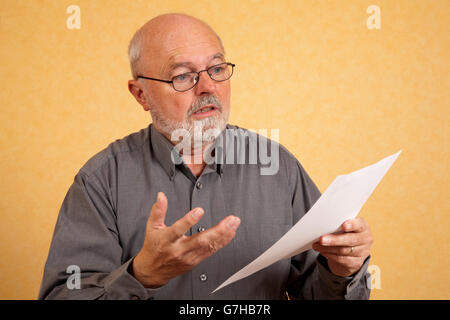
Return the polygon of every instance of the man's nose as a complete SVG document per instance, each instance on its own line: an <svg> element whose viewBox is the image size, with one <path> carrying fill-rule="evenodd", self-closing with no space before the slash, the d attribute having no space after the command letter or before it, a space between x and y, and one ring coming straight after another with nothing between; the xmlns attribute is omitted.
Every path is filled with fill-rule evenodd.
<svg viewBox="0 0 450 320"><path fill-rule="evenodd" d="M215 93L216 87L216 81L213 80L205 70L204 72L200 72L198 82L194 89L195 89L195 94L198 95Z"/></svg>

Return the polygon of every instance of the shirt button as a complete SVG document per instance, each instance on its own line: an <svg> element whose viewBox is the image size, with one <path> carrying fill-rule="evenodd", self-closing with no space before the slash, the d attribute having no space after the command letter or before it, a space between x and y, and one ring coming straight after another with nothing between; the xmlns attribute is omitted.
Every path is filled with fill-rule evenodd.
<svg viewBox="0 0 450 320"><path fill-rule="evenodd" d="M196 184L196 188L198 189L202 189L202 184L199 180Z"/></svg>
<svg viewBox="0 0 450 320"><path fill-rule="evenodd" d="M206 230L205 229L203 226L201 226L198 228L198 232L202 232Z"/></svg>
<svg viewBox="0 0 450 320"><path fill-rule="evenodd" d="M207 275L203 273L200 275L200 279L203 283L204 282L207 280Z"/></svg>

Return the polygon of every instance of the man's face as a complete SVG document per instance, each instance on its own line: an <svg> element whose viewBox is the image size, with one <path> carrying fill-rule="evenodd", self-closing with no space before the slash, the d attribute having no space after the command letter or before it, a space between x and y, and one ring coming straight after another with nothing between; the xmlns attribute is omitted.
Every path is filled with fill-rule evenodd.
<svg viewBox="0 0 450 320"><path fill-rule="evenodd" d="M228 119L230 107L230 81L217 82L211 79L207 72L202 72L195 87L184 92L179 92L174 89L171 84L149 80L141 79L146 99L150 109L155 127L170 139L172 132L177 129L184 129L190 132L192 137L194 125L201 125L203 130L214 129L223 130ZM188 72L204 70L221 63L225 62L224 52L220 43L216 36L209 28L197 23L181 26L156 37L149 36L147 42L143 47L141 55L141 74L148 77L169 80L178 75Z"/></svg>

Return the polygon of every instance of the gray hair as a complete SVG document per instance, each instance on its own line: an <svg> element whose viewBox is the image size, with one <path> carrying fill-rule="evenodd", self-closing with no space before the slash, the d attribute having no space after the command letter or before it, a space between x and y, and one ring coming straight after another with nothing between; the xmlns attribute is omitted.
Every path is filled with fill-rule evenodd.
<svg viewBox="0 0 450 320"><path fill-rule="evenodd" d="M138 75L137 69L138 69L137 65L140 57L141 51L144 35L142 28L141 28L136 31L129 44L128 51L130 66L133 79L136 80Z"/></svg>

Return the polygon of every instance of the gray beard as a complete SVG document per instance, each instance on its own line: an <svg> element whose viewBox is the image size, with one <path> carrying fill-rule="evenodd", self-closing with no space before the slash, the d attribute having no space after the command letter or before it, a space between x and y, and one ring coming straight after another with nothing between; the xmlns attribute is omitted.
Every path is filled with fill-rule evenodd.
<svg viewBox="0 0 450 320"><path fill-rule="evenodd" d="M184 132L184 140L190 141L192 147L193 146L205 145L211 143L226 126L230 112L223 113L223 108L219 99L213 95L204 96L195 102L187 112L186 117L186 121L182 122L178 122L167 118L161 114L157 108L150 108L150 112L154 123L160 130L164 134L174 143L179 142L180 132ZM218 115L209 117L201 120L195 121L191 121L191 115L200 108L208 104L213 104L217 107L219 112ZM205 131L209 131L207 135L204 135ZM210 132L214 132L213 136Z"/></svg>

